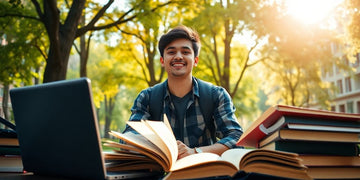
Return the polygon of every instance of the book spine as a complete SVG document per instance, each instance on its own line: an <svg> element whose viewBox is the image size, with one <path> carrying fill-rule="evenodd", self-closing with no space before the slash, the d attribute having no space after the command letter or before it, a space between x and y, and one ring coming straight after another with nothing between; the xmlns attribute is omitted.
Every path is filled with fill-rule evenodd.
<svg viewBox="0 0 360 180"><path fill-rule="evenodd" d="M285 151L290 152L301 154L315 154L328 155L349 156L355 156L359 155L359 148L357 144L353 143L349 143L327 142L305 141L283 141L279 140L281 141L275 141L275 150Z"/></svg>
<svg viewBox="0 0 360 180"><path fill-rule="evenodd" d="M360 127L360 122L356 121L344 121L340 119L336 120L337 119L316 118L310 117L304 117L288 116L284 115L286 116L283 116L285 120L285 124L292 123L300 124L319 125L332 126L347 127L351 127L355 128L356 127Z"/></svg>
<svg viewBox="0 0 360 180"><path fill-rule="evenodd" d="M20 155L20 150L19 146L0 146L0 155Z"/></svg>

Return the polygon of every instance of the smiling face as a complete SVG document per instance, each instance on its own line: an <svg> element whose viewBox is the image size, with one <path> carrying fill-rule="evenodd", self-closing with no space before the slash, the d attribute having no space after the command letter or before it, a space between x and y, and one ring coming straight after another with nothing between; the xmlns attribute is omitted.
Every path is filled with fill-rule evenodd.
<svg viewBox="0 0 360 180"><path fill-rule="evenodd" d="M161 63L162 67L164 67L168 74L168 78L174 77L178 78L183 77L191 77L193 67L197 65L198 61L198 57L195 57L195 56L191 41L186 39L176 39L169 44L165 47L163 57L160 58Z"/></svg>

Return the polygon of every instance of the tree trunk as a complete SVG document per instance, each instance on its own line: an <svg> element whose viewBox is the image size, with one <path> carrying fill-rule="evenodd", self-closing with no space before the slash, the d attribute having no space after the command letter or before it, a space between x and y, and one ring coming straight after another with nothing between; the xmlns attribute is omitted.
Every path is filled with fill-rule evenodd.
<svg viewBox="0 0 360 180"><path fill-rule="evenodd" d="M62 80L66 79L67 66L68 64L70 51L73 43L76 37L76 33L80 18L85 5L85 0L81 0L73 1L71 8L67 17L63 24L60 24L60 18L56 0L47 0L43 1L44 7L44 14L38 11L38 13L44 23L49 37L50 43L50 47L44 74L43 81L44 83L54 81Z"/></svg>
<svg viewBox="0 0 360 180"><path fill-rule="evenodd" d="M87 77L87 66L89 50L91 37L91 33L88 39L88 42L86 42L85 34L82 34L84 35L80 36L80 53L79 51L80 59L80 77ZM85 14L83 14L81 18L81 22L80 22L82 27L85 26Z"/></svg>
<svg viewBox="0 0 360 180"><path fill-rule="evenodd" d="M105 117L104 134L104 138L109 138L109 136L108 132L110 131L110 127L112 118L111 119L113 108L114 110L114 103L113 98L108 98L106 95L105 98Z"/></svg>
<svg viewBox="0 0 360 180"><path fill-rule="evenodd" d="M231 50L230 52L231 46L231 38L232 38L230 34L231 33L230 30L229 20L226 20L225 23L225 29L224 50L224 61L223 74L223 78L222 78L224 82L223 83L224 88L229 92L231 92L230 89L230 66Z"/></svg>
<svg viewBox="0 0 360 180"><path fill-rule="evenodd" d="M10 120L10 114L8 105L9 99L9 84L4 84L2 104L3 111L4 113L4 117L6 120Z"/></svg>

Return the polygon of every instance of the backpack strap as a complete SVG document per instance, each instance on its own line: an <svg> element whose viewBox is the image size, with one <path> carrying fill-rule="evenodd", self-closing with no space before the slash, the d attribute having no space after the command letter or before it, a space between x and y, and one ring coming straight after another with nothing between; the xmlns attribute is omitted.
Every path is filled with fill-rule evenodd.
<svg viewBox="0 0 360 180"><path fill-rule="evenodd" d="M163 83L157 84L150 88L151 90L149 96L149 112L151 115L151 119L154 120L162 120L163 118L162 113L163 115L163 99L165 94L167 82L168 81L164 81Z"/></svg>
<svg viewBox="0 0 360 180"><path fill-rule="evenodd" d="M204 81L199 79L196 79L198 83L199 89L199 96L200 94L199 103L200 107L205 123L206 126L209 130L211 134L211 137L214 144L216 141L215 128L214 121L215 121L213 116L215 100L214 96L215 86L210 83ZM203 96L202 98L200 97ZM203 97L205 96L206 98Z"/></svg>

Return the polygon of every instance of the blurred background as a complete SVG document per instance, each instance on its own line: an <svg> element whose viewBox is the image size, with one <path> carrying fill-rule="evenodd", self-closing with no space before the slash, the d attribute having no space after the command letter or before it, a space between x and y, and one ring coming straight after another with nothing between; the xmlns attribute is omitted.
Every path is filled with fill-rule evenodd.
<svg viewBox="0 0 360 180"><path fill-rule="evenodd" d="M101 135L106 138L109 130L122 131L130 115L130 109L137 94L143 89L163 81L168 77L160 65L157 43L160 36L172 28L182 24L193 28L200 34L202 46L198 65L194 70L194 76L224 87L230 94L237 109L236 115L244 130L264 111L270 106L280 104L352 113L360 113L360 48L360 1L340 0L153 0L64 0L0 0L0 116L13 122L13 117L8 93L11 88L38 84L60 80L87 77L92 81L93 96L100 125Z"/></svg>

